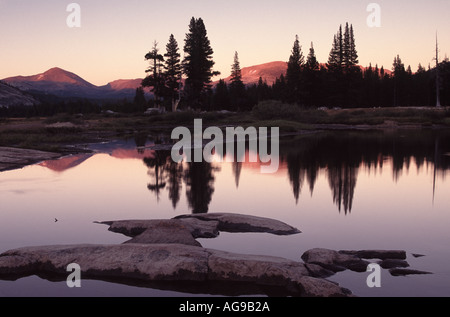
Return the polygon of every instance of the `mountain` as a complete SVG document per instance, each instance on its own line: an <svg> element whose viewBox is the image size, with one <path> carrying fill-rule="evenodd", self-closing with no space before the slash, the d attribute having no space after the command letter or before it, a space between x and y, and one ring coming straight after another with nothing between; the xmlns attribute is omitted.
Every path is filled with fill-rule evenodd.
<svg viewBox="0 0 450 317"><path fill-rule="evenodd" d="M132 89L135 91L139 86L140 88L143 79L135 79L127 80L121 79L119 80L118 80L108 83L109 87L113 90L119 90Z"/></svg>
<svg viewBox="0 0 450 317"><path fill-rule="evenodd" d="M3 80L9 83L15 83L16 87L22 86L25 88L32 83L40 83L67 84L74 85L82 87L87 87L91 88L95 86L73 73L64 70L60 68L55 67L41 74L34 75L30 76L22 76L10 77Z"/></svg>
<svg viewBox="0 0 450 317"><path fill-rule="evenodd" d="M43 73L30 76L20 76L5 78L3 81L24 91L41 94L52 95L65 98L82 98L102 100L108 100L130 98L134 98L136 88L140 86L141 79L125 80L118 80L110 83L104 86L97 86L90 83L74 73L55 67Z"/></svg>
<svg viewBox="0 0 450 317"><path fill-rule="evenodd" d="M62 69L55 67L41 74L29 76L19 76L7 78L2 81L12 86L8 88L2 87L0 92L3 104L16 103L21 104L20 98L24 98L22 104L32 105L34 101L32 96L24 97L17 97L24 92L10 90L15 87L25 92L33 93L40 96L45 95L55 96L63 98L83 98L99 100L120 100L124 99L133 100L137 88L141 86L142 78L132 79L121 79L113 81L103 86L97 86L92 84L75 74ZM247 85L257 84L261 77L268 85L272 85L281 74L285 74L287 69L287 63L282 61L276 61L258 65L241 68L243 82ZM231 76L224 79L227 83L231 83ZM16 96L9 101L6 101L9 95ZM149 89L145 89L147 95L150 96ZM387 75L392 72L386 70ZM360 66L362 70L368 69ZM218 80L212 84L217 84ZM8 89L8 93L4 92Z"/></svg>
<svg viewBox="0 0 450 317"><path fill-rule="evenodd" d="M269 86L275 83L276 79L280 77L281 74L285 75L287 70L287 63L280 61L276 61L263 64L247 67L241 69L242 76L242 80L245 85L250 85L258 83L260 77L265 81L266 81ZM359 66L362 72L367 71L368 67ZM231 81L231 76L224 79L228 85ZM386 74L390 75L393 73L389 70L385 70ZM320 64L320 67L327 67L326 64ZM217 80L214 84L217 84ZM375 70L375 67L372 69Z"/></svg>
<svg viewBox="0 0 450 317"><path fill-rule="evenodd" d="M246 85L257 84L260 77L265 81L266 81L268 85L272 85L275 81L281 74L285 74L287 69L287 63L280 61L276 61L248 67L241 68L242 80ZM226 83L231 83L231 76L224 79Z"/></svg>
<svg viewBox="0 0 450 317"><path fill-rule="evenodd" d="M0 108L3 107L7 108L17 106L32 106L40 103L34 97L24 92L17 88L11 86L4 83L0 82Z"/></svg>

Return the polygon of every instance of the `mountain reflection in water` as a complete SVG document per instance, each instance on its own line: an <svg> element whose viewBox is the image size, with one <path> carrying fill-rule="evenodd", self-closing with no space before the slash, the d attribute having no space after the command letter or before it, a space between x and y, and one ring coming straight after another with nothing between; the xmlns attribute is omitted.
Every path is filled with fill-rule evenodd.
<svg viewBox="0 0 450 317"><path fill-rule="evenodd" d="M360 169L372 171L382 170L385 162L391 159L392 163L394 181L398 182L405 167L407 172L413 159L419 171L424 166L434 168L434 176L433 187L438 176L444 177L446 172L450 167L450 158L447 154L450 150L450 133L427 131L379 132L357 132L323 133L311 136L298 136L282 140L280 148L280 169L277 173L286 173L292 188L293 196L297 204L307 182L309 194L313 195L317 177L322 172L326 173L333 200L339 211L346 214L351 213L355 190ZM203 162L197 163L179 164L172 162L170 151L166 151L154 151L152 156L144 158L144 162L148 166L150 179L148 187L159 199L163 189L168 189L170 199L175 209L180 198L183 180L186 185L186 194L192 213L206 213L214 191L215 174L220 168L220 164ZM239 186L242 169L255 167L255 163L241 163L236 160L231 164L237 188Z"/></svg>
<svg viewBox="0 0 450 317"><path fill-rule="evenodd" d="M393 181L398 183L404 171L408 172L412 160L418 168L433 168L433 193L434 195L437 177L444 178L446 173L450 168L450 132L430 130L405 131L324 132L307 135L285 137L281 139L280 150L280 168L276 175L285 175L291 186L293 198L298 205L301 195L308 193L313 196L316 182L320 174L324 173L327 178L333 201L340 213L347 214L351 213L360 170L382 172L386 162L391 161ZM216 172L221 171L221 163L200 162L196 163L177 163L172 160L170 150L150 150L151 146L157 144L166 144L170 139L159 136L155 138L139 135L134 138L133 145L128 142L103 145L98 151L109 152L111 156L122 159L141 159L148 169L148 190L155 195L158 202L168 191L168 198L176 210L184 190L191 213L207 213L215 191ZM92 154L83 154L52 161L44 161L41 165L58 172L62 172L84 162ZM231 168L237 189L239 188L242 169L259 169L262 163L252 163L247 159L251 154L247 152L244 158L235 158ZM268 181L266 186L270 186L270 174L260 176Z"/></svg>

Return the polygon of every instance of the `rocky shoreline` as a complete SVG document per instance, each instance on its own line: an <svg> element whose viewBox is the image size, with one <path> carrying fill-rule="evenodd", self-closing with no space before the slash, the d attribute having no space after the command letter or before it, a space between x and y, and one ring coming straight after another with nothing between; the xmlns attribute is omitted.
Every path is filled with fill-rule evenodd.
<svg viewBox="0 0 450 317"><path fill-rule="evenodd" d="M42 161L60 158L63 155L59 153L48 152L36 150L15 148L7 147L0 147L0 172L10 170L22 168L25 166L34 164Z"/></svg>
<svg viewBox="0 0 450 317"><path fill-rule="evenodd" d="M109 226L110 231L126 235L131 239L120 245L82 245L29 247L8 251L0 255L0 279L12 280L31 275L37 275L50 280L65 280L68 274L66 269L69 264L76 263L81 267L81 278L110 281L130 285L188 292L198 294L206 294L228 296L256 295L310 297L354 297L351 291L325 278L347 269L357 272L366 272L370 259L375 260L384 268L390 269L393 276L405 274L432 274L410 269L406 259L406 252L402 250L380 250L338 251L322 249L311 249L301 256L302 262L273 256L240 254L203 248L196 238L216 238L223 232L259 232L284 236L301 233L298 229L277 220L245 215L223 213L217 214L183 215L172 219L162 220L130 220L97 222Z"/></svg>

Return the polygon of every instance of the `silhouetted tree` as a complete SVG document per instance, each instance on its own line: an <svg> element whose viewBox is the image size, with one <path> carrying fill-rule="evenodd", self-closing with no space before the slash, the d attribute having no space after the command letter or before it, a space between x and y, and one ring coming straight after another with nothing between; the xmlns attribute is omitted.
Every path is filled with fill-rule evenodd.
<svg viewBox="0 0 450 317"><path fill-rule="evenodd" d="M167 94L168 98L171 102L171 111L175 112L177 110L178 104L180 100L179 95L180 92L182 67L181 66L180 55L177 41L171 33L168 44L166 46L166 53L164 56L166 57L165 64L165 77L167 90Z"/></svg>
<svg viewBox="0 0 450 317"><path fill-rule="evenodd" d="M347 164L337 165L329 167L328 172L328 178L330 187L333 193L333 201L338 207L340 213L343 207L345 214L352 212L354 192L356 186L356 182L358 173L358 168L352 167Z"/></svg>
<svg viewBox="0 0 450 317"><path fill-rule="evenodd" d="M167 153L160 151L154 151L154 157L148 157L144 158L144 162L149 169L148 174L150 176L153 178L153 182L148 183L147 187L150 191L155 192L156 198L159 203L161 190L165 188L167 183L166 182L167 177L165 171L165 167L167 159Z"/></svg>
<svg viewBox="0 0 450 317"><path fill-rule="evenodd" d="M287 156L287 161L289 178L297 205L299 200L299 199L304 182L305 178L305 171L301 165L301 157L297 154L291 154Z"/></svg>
<svg viewBox="0 0 450 317"><path fill-rule="evenodd" d="M192 17L189 27L189 33L186 34L185 44L184 48L185 56L183 63L183 73L187 76L185 84L185 92L190 106L194 108L199 108L207 110L209 104L208 99L210 95L211 83L211 77L221 74L212 70L212 69L215 64L212 57L214 52L211 47L203 20L200 18L196 19Z"/></svg>
<svg viewBox="0 0 450 317"><path fill-rule="evenodd" d="M257 91L257 95L256 102L258 103L261 101L267 100L271 98L271 89L265 80L264 82L261 76L258 81L257 88L256 86Z"/></svg>
<svg viewBox="0 0 450 317"><path fill-rule="evenodd" d="M286 78L287 92L288 92L287 99L288 102L300 104L301 100L301 83L302 79L301 77L302 69L304 62L304 58L299 40L298 35L296 35L294 43L291 54L289 60L287 64Z"/></svg>
<svg viewBox="0 0 450 317"><path fill-rule="evenodd" d="M329 70L334 71L339 71L342 69L344 62L344 43L342 30L342 26L340 26L339 30L335 36L334 37L331 51L330 52L327 66Z"/></svg>
<svg viewBox="0 0 450 317"><path fill-rule="evenodd" d="M213 98L213 106L214 110L231 110L230 103L230 99L228 86L224 80L222 79L221 78L216 86L215 91Z"/></svg>
<svg viewBox="0 0 450 317"><path fill-rule="evenodd" d="M394 107L401 106L403 101L404 101L404 86L406 78L406 72L405 67L399 55L397 55L394 59L393 66L392 71L393 69L394 81Z"/></svg>
<svg viewBox="0 0 450 317"><path fill-rule="evenodd" d="M163 71L163 67L164 57L159 53L158 44L155 40L153 47L151 51L145 55L145 59L150 62L150 67L145 71L150 74L142 81L142 87L152 87L151 90L153 92L155 100L155 104L161 108L162 102L161 98L165 95L165 77Z"/></svg>
<svg viewBox="0 0 450 317"><path fill-rule="evenodd" d="M311 46L309 52L303 71L304 85L304 94L305 98L304 103L308 106L313 106L314 104L318 105L318 96L320 88L319 78L320 74L319 72L320 68L319 62L317 60L313 44L311 41Z"/></svg>
<svg viewBox="0 0 450 317"><path fill-rule="evenodd" d="M194 214L203 213L207 213L209 209L209 205L211 201L214 190L214 183L215 179L214 174L215 169L210 162L193 162L188 164L184 177L186 186L186 194L189 206Z"/></svg>
<svg viewBox="0 0 450 317"><path fill-rule="evenodd" d="M183 164L174 162L171 158L168 158L166 162L166 169L168 174L167 179L169 194L169 199L171 200L173 208L176 209L181 197L182 182L183 176Z"/></svg>
<svg viewBox="0 0 450 317"><path fill-rule="evenodd" d="M343 58L342 62L344 66L348 69L358 64L358 55L356 49L354 34L353 26L346 23L346 25L344 35L344 41L342 51L343 49Z"/></svg>
<svg viewBox="0 0 450 317"><path fill-rule="evenodd" d="M143 111L147 110L145 109L147 102L145 95L145 93L143 87L138 87L136 90L135 98L134 99L134 105L136 106L136 110L139 111Z"/></svg>
<svg viewBox="0 0 450 317"><path fill-rule="evenodd" d="M242 74L240 65L239 61L238 52L235 52L234 59L232 66L231 77L231 81L229 89L231 100L232 109L230 110L236 111L242 109L245 103L245 86L242 80Z"/></svg>

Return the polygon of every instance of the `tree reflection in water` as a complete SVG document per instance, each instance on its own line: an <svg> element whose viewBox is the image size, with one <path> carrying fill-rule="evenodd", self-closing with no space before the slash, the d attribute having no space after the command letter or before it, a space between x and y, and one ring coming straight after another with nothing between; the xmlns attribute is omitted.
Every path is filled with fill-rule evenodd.
<svg viewBox="0 0 450 317"><path fill-rule="evenodd" d="M326 132L305 136L300 136L282 140L280 150L281 162L285 162L286 176L290 184L297 205L307 183L312 197L318 177L321 173L327 177L333 201L339 212L351 213L358 176L361 170L382 170L385 161L391 161L393 179L396 183L401 177L404 170L408 171L411 163L414 160L419 171L424 165L432 164L435 170L434 178L445 175L446 171L450 169L450 131L437 131L431 130L395 131L374 131ZM193 213L205 213L209 211L209 206L215 191L214 183L220 164L213 164L205 162L197 163L176 163L172 161L170 151L154 151L153 157L146 157L144 161L148 168L151 180L148 185L148 189L154 193L159 201L163 189L167 189L174 210L179 203L184 182L186 189L186 196L189 207ZM239 185L242 171L247 168L246 163L239 163L236 157L231 166L236 189ZM260 175L266 178L271 175Z"/></svg>

